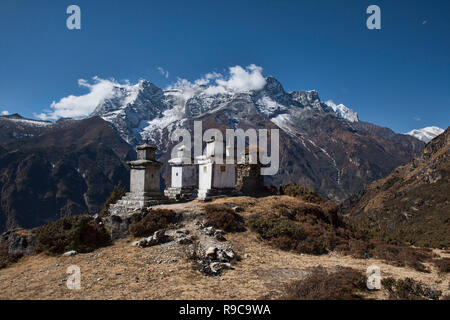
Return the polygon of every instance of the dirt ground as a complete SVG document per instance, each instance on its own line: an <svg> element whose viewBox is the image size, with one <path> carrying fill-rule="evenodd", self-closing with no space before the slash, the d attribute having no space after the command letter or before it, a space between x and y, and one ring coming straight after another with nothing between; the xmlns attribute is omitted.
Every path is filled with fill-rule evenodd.
<svg viewBox="0 0 450 320"><path fill-rule="evenodd" d="M392 277L399 279L410 277L442 291L444 295L449 293L449 276L438 273L436 266L428 264L432 273L422 273L409 268L402 268L393 266L376 259L357 259L332 253L320 256L305 255L278 250L260 241L254 233L248 231L240 233L227 234L226 238L231 242L235 251L243 259L233 263L233 269L224 271L221 277L208 277L192 269L191 263L185 257L185 246L169 243L147 248L132 247L131 243L135 240L131 237L115 241L113 245L85 254L79 254L69 257L51 257L43 254L23 258L17 263L0 271L0 299L246 299L275 299L284 293L285 284L291 281L301 279L311 267L321 266L332 269L338 266L349 267L366 272L368 266L377 265L381 270L381 277ZM67 288L67 267L77 265L81 271L81 290L72 290ZM196 203L174 205L173 209L194 211L203 205ZM387 292L380 290L365 296L374 299L387 299ZM236 204L248 206L258 204L243 198L236 198ZM442 257L450 256L450 254L435 250Z"/></svg>
<svg viewBox="0 0 450 320"><path fill-rule="evenodd" d="M220 277L207 277L191 269L190 263L183 258L183 252L176 250L168 250L163 245L143 249L131 246L132 238L119 240L112 246L100 249L92 253L78 255L70 257L50 257L41 255L24 258L15 265L0 271L0 299L248 299L275 298L284 292L284 284L293 280L301 279L306 269L316 266L333 268L337 265L351 267L365 272L368 266L375 264L381 268L382 276L400 278L410 277L436 287L448 294L449 278L438 274L434 267L430 265L433 270L430 274L418 272L412 269L395 267L374 259L365 260L339 256L333 253L329 255L319 256L301 255L274 249L259 241L254 234L246 232L226 236L233 243L241 257L248 253L248 257L234 264L234 270L228 270ZM69 290L66 286L67 268L72 265L78 265L81 270L81 290ZM388 298L385 291L371 293L370 298L379 299Z"/></svg>

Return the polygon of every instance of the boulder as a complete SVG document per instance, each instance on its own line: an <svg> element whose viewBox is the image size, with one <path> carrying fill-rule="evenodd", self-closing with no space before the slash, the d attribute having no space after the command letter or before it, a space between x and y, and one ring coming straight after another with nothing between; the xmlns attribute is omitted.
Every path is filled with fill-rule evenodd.
<svg viewBox="0 0 450 320"><path fill-rule="evenodd" d="M184 237L177 238L176 242L181 245L185 245L193 243L193 239L192 236L182 236Z"/></svg>
<svg viewBox="0 0 450 320"><path fill-rule="evenodd" d="M67 257L76 255L77 253L77 251L73 250L66 252L62 255L66 257Z"/></svg>
<svg viewBox="0 0 450 320"><path fill-rule="evenodd" d="M135 241L132 243L132 247L133 245L134 247L139 246L140 241L138 240L139 241Z"/></svg>
<svg viewBox="0 0 450 320"><path fill-rule="evenodd" d="M236 255L235 256L235 252L231 249L228 249L224 251L227 256L230 260L230 261L234 260Z"/></svg>
<svg viewBox="0 0 450 320"><path fill-rule="evenodd" d="M172 239L165 235L165 230L163 229L164 230L159 230L154 233L153 235L146 238L143 238L139 240L132 243L132 246L138 246L142 248L153 246L172 240Z"/></svg>
<svg viewBox="0 0 450 320"><path fill-rule="evenodd" d="M35 245L35 240L32 234L28 230L18 229L17 229L3 233L0 237L0 244L5 244L8 248L8 253L11 255L16 255L20 256L25 255L32 255Z"/></svg>
<svg viewBox="0 0 450 320"><path fill-rule="evenodd" d="M109 231L111 235L111 240L113 240L126 237L129 233L129 229L130 225L141 220L145 215L145 213L139 212L133 212L128 214L112 214L104 218L103 221L105 225Z"/></svg>
<svg viewBox="0 0 450 320"><path fill-rule="evenodd" d="M158 242L164 239L165 237L165 230L163 229L164 230L159 230L155 232L154 232L153 236L154 240Z"/></svg>
<svg viewBox="0 0 450 320"><path fill-rule="evenodd" d="M215 229L213 227L209 226L210 227L206 227L205 230L207 235L212 236L214 235L215 231Z"/></svg>
<svg viewBox="0 0 450 320"><path fill-rule="evenodd" d="M219 273L221 270L225 269L229 269L231 268L231 264L230 263L216 262L212 262L209 266L210 270L214 273Z"/></svg>
<svg viewBox="0 0 450 320"><path fill-rule="evenodd" d="M226 239L223 234L225 233L221 230L216 230L214 233L214 238L219 241L222 242L226 241Z"/></svg>
<svg viewBox="0 0 450 320"><path fill-rule="evenodd" d="M220 250L219 248L216 253L216 259L220 262L231 262L235 257L234 251L230 249L224 250Z"/></svg>
<svg viewBox="0 0 450 320"><path fill-rule="evenodd" d="M216 253L218 250L218 248L214 247L210 247L206 250L205 255L207 257L209 257L214 259L216 257Z"/></svg>
<svg viewBox="0 0 450 320"><path fill-rule="evenodd" d="M232 207L232 210L236 213L243 212L244 210L244 208L240 206L236 206Z"/></svg>

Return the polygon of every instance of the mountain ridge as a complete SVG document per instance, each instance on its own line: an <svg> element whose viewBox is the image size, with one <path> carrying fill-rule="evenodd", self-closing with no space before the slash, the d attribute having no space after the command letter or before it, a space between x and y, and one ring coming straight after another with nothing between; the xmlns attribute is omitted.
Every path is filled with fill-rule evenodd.
<svg viewBox="0 0 450 320"><path fill-rule="evenodd" d="M428 143L420 154L407 164L399 167L388 176L371 184L359 193L346 201L342 207L342 212L347 215L350 221L366 228L379 236L395 241L405 241L414 245L430 247L450 247L450 235L448 231L450 227L450 193L450 126L440 135L436 137Z"/></svg>
<svg viewBox="0 0 450 320"><path fill-rule="evenodd" d="M407 133L406 134L414 137L426 143L430 142L433 139L444 132L444 131L445 130L435 126L429 126L431 127L427 127L420 129L415 129Z"/></svg>
<svg viewBox="0 0 450 320"><path fill-rule="evenodd" d="M178 128L185 128L193 133L193 120L204 120L203 129L216 128L224 130L228 128L256 129L277 128L283 132L280 146L282 163L279 176L267 177L267 183L278 185L291 182L301 182L328 198L340 201L360 190L367 184L388 174L399 165L407 162L422 149L423 143L412 137L398 134L386 129L359 120L356 112L342 105L336 106L321 101L318 92L314 90L286 92L277 78L267 77L263 86L251 90L230 88L226 86L207 85L203 82L197 83L183 82L166 90L162 90L146 80L142 80L131 88L127 95L121 87L119 96L107 99L96 108L92 115L100 116L105 120L111 122L124 140L133 145L139 144L147 139L158 148L158 156L164 161L168 160L168 153L174 145L170 140L171 133ZM164 179L169 179L166 165L163 169ZM362 147L362 160L357 156ZM296 154L303 155L301 160ZM330 135L334 131L336 136Z"/></svg>
<svg viewBox="0 0 450 320"><path fill-rule="evenodd" d="M116 86L116 93L101 102L90 116L84 119L62 118L55 122L33 120L14 115L0 118L0 195L0 228L17 224L26 227L37 225L65 214L94 213L98 211L114 185L122 181L126 188L129 182L128 169L124 163L135 156L134 146L147 139L158 148L157 158L163 162L161 186L169 185L170 173L167 163L175 143L169 139L171 134L176 128L184 128L193 133L194 121L202 121L203 129L216 128L223 131L229 128L280 129L280 165L278 173L273 176L266 176L266 184L278 186L289 183L298 183L316 191L325 198L341 201L373 181L384 177L397 167L407 162L422 150L424 143L410 136L396 134L392 130L361 121L350 121L336 114L332 107L321 101L316 90L286 92L276 78L267 78L263 88L255 90L222 89L216 86L207 86L203 84L184 84L179 87L162 90L144 79L133 86Z"/></svg>
<svg viewBox="0 0 450 320"><path fill-rule="evenodd" d="M129 173L124 161L134 159L134 150L120 138L110 124L99 117L93 117L87 119L55 123L51 127L32 136L19 137L15 140L11 140L0 145L0 231L13 228L19 226L23 228L32 228L57 219L63 216L68 216L85 213L96 213L100 211L106 199L120 180L126 189L129 184Z"/></svg>

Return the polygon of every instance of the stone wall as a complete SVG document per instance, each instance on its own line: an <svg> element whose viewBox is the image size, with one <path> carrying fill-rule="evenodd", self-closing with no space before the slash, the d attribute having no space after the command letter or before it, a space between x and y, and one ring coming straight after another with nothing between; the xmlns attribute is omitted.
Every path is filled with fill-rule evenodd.
<svg viewBox="0 0 450 320"><path fill-rule="evenodd" d="M254 193L259 191L264 188L264 177L261 173L261 165L257 164L238 164L236 170L237 174L236 181L236 188L244 193Z"/></svg>
<svg viewBox="0 0 450 320"><path fill-rule="evenodd" d="M226 188L234 188L236 183L236 166L233 164L214 164L213 169L213 188L219 188L217 189Z"/></svg>

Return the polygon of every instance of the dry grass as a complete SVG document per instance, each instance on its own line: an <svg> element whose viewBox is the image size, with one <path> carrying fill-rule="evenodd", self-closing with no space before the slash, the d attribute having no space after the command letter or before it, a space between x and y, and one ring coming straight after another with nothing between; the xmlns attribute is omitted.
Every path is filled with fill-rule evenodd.
<svg viewBox="0 0 450 320"><path fill-rule="evenodd" d="M351 268L364 274L370 265L380 266L382 278L406 279L410 278L441 291L446 295L450 295L449 278L446 274L440 273L437 267L432 263L425 262L426 267L430 269L430 273L419 272L408 266L404 267L388 264L379 258L360 259L334 252L318 256L280 250L259 239L257 234L249 231L237 233L231 233L226 236L238 255L244 258L233 265L234 270L226 270L221 277L205 277L198 271L192 269L191 261L186 257L184 246L174 246L170 243L142 249L131 246L132 238L118 240L112 246L101 248L91 253L80 254L70 257L40 255L23 258L15 264L0 271L0 299L259 299L264 298L277 299L286 296L286 285L305 278L310 270L317 267L333 270L337 268ZM246 210L240 214L245 220L254 215L265 215L276 205L297 205L305 202L286 196L259 199L241 197L215 200L214 204L226 203L241 206ZM67 268L71 265L78 265L81 270L82 290L74 291L66 288ZM359 292L362 298L375 299L389 299L389 292L385 289L375 292ZM175 211L189 209L194 213L207 204L192 202L187 204L176 204L171 207ZM434 250L434 254L441 258L450 258L450 252Z"/></svg>
<svg viewBox="0 0 450 320"><path fill-rule="evenodd" d="M444 259L436 260L434 262L435 264L441 273L450 273L450 258L442 258Z"/></svg>
<svg viewBox="0 0 450 320"><path fill-rule="evenodd" d="M182 257L182 250L168 250L164 245L143 249L130 246L132 239L121 239L112 246L99 249L92 253L82 254L71 257L54 257L43 255L23 258L13 266L0 270L0 299L257 299L265 297L276 298L285 294L285 285L292 281L302 279L310 268L321 266L328 269L333 269L338 265L365 272L368 266L375 264L381 268L382 276L403 279L409 277L435 287L449 295L449 279L435 271L428 274L421 273L409 268L394 267L376 259L363 260L335 254L318 256L304 255L278 250L258 240L255 234L248 232L229 234L228 238L241 256L248 253L249 257L234 265L235 270L226 271L222 277L206 277L193 270L190 262ZM65 285L66 271L69 265L78 265L81 269L82 289L78 291L68 290ZM370 294L369 298L384 299L388 298L387 290ZM158 260L165 260L178 259L176 263L158 263ZM98 277L104 280L97 281Z"/></svg>

